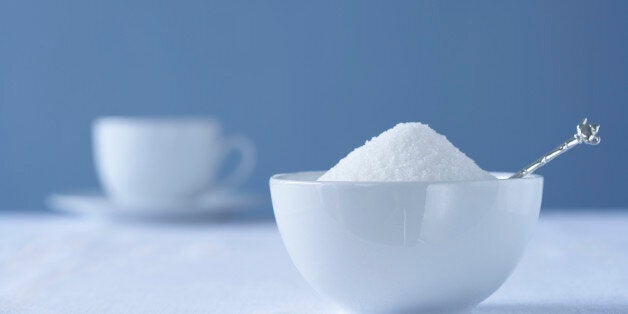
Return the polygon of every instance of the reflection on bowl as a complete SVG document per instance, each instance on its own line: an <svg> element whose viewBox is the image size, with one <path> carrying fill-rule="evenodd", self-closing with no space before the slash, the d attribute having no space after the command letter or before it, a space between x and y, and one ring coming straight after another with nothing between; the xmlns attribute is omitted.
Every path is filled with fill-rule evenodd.
<svg viewBox="0 0 628 314"><path fill-rule="evenodd" d="M352 310L397 312L458 310L473 307L493 293L507 278L518 262L537 222L542 198L543 177L534 175L521 179L507 179L508 173L494 173L500 180L449 182L318 182L321 171L274 175L270 180L271 195L276 220L285 245L294 263L304 278L321 294Z"/></svg>

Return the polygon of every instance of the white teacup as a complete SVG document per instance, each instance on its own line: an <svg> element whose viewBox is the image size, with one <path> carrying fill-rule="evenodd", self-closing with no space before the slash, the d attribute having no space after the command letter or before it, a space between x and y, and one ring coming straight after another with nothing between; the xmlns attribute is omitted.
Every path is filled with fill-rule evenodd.
<svg viewBox="0 0 628 314"><path fill-rule="evenodd" d="M244 182L249 176L254 168L256 157L254 146L248 138L241 136L223 137L220 123L210 118L153 118L131 117L102 117L93 122L93 143L95 164L100 181L105 191L116 203L129 206L162 207L181 205L191 202L204 193L219 187L234 187ZM217 178L222 162L231 151L237 151L241 155L240 162L232 174L219 182Z"/></svg>

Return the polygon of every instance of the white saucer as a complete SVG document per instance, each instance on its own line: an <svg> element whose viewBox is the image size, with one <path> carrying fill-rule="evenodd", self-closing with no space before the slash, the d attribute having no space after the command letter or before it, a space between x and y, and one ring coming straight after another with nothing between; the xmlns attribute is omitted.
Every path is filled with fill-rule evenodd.
<svg viewBox="0 0 628 314"><path fill-rule="evenodd" d="M146 220L179 221L196 220L200 218L210 218L251 209L253 206L261 204L261 200L253 195L234 192L218 192L206 195L192 202L178 206L153 208L149 207L134 207L122 206L115 203L100 192L81 192L52 194L47 198L46 203L52 210L63 213L76 214L81 216L107 218L117 220Z"/></svg>

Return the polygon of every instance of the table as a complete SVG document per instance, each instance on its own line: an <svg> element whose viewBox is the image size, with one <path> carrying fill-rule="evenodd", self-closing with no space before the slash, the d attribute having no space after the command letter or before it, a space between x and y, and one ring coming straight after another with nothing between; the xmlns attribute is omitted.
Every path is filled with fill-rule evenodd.
<svg viewBox="0 0 628 314"><path fill-rule="evenodd" d="M61 216L0 213L0 313L331 313L340 311L334 304L318 296L301 278L288 257L272 219L224 220L212 223L168 225L158 224L108 224ZM522 261L511 277L497 292L475 309L473 313L628 313L628 210L544 211L539 225Z"/></svg>

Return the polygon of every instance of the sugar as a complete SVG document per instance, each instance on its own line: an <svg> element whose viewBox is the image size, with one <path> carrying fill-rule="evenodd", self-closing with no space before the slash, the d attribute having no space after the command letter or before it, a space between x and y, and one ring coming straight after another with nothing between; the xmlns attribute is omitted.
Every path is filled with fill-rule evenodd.
<svg viewBox="0 0 628 314"><path fill-rule="evenodd" d="M354 150L318 179L320 181L452 181L496 179L491 174L483 170L442 135L436 132L427 125L416 122L401 123L373 138Z"/></svg>

